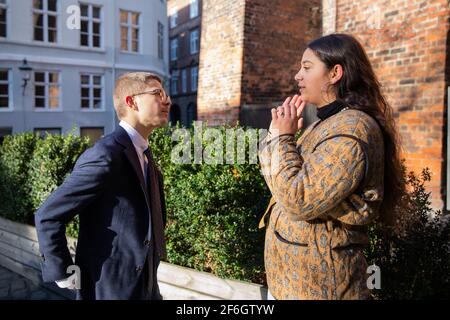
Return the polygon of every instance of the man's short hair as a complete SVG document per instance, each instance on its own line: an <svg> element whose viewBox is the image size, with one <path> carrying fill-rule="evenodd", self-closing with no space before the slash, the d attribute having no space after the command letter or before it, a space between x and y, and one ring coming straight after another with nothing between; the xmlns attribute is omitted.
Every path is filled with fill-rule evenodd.
<svg viewBox="0 0 450 320"><path fill-rule="evenodd" d="M126 96L130 96L134 94L139 93L146 90L148 84L153 80L157 81L162 84L161 78L155 74L147 72L130 72L122 75L118 78L115 84L114 95L114 107L116 111L118 118L121 119L125 114L127 106L126 107L125 98Z"/></svg>

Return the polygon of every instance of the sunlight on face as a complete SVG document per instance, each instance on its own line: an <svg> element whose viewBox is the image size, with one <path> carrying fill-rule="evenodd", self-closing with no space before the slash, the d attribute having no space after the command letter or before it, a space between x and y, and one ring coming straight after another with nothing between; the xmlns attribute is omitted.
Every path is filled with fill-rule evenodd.
<svg viewBox="0 0 450 320"><path fill-rule="evenodd" d="M295 80L297 81L302 99L319 107L327 104L335 100L326 92L329 87L329 72L326 66L311 49L307 48L303 55L301 63L301 68L295 76Z"/></svg>

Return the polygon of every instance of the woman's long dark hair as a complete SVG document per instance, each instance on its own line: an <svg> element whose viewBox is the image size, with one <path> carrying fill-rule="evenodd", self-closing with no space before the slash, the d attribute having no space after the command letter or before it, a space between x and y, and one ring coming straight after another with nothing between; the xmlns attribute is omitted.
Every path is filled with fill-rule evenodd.
<svg viewBox="0 0 450 320"><path fill-rule="evenodd" d="M332 34L316 39L308 44L308 48L313 51L329 70L339 63L343 69L343 76L333 87L336 97L350 107L364 112L376 120L382 131L384 138L385 151L384 186L384 196L380 210L380 220L390 225L395 224L396 217L394 217L395 208L397 204L405 194L405 183L400 156L400 140L393 115L392 108L386 100L381 91L381 86L374 72L370 62L364 49L357 39L350 35L344 34Z"/></svg>

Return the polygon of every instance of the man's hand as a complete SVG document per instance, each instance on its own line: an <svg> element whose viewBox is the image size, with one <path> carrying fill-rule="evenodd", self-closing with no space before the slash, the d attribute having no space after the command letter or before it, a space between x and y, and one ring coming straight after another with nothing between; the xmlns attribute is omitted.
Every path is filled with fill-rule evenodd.
<svg viewBox="0 0 450 320"><path fill-rule="evenodd" d="M272 116L272 121L269 130L273 135L276 131L275 135L290 134L294 134L303 127L303 117L301 117L303 110L306 105L306 101L302 100L301 96L295 95L293 98L289 97L286 99L282 106L280 106L271 110Z"/></svg>
<svg viewBox="0 0 450 320"><path fill-rule="evenodd" d="M61 288L65 288L70 289L72 290L76 288L77 274L75 273L68 277L68 278L56 281L55 281L57 285Z"/></svg>

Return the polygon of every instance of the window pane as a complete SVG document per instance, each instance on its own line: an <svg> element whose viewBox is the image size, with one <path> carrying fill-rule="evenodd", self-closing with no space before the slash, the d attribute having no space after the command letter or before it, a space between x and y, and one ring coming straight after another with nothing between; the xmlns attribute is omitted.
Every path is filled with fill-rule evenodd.
<svg viewBox="0 0 450 320"><path fill-rule="evenodd" d="M6 22L6 9L0 9L0 22Z"/></svg>
<svg viewBox="0 0 450 320"><path fill-rule="evenodd" d="M100 23L98 23L94 22L93 25L93 33L96 34L100 34Z"/></svg>
<svg viewBox="0 0 450 320"><path fill-rule="evenodd" d="M80 26L81 28L81 32L87 33L88 31L88 21L82 20Z"/></svg>
<svg viewBox="0 0 450 320"><path fill-rule="evenodd" d="M35 107L40 108L44 108L45 106L45 99L43 98L35 98Z"/></svg>
<svg viewBox="0 0 450 320"><path fill-rule="evenodd" d="M43 27L43 15L41 14L34 14L34 26L41 27Z"/></svg>
<svg viewBox="0 0 450 320"><path fill-rule="evenodd" d="M122 27L121 30L121 49L124 50L128 50L128 46L127 41L128 38L127 33L128 29L126 27Z"/></svg>
<svg viewBox="0 0 450 320"><path fill-rule="evenodd" d="M93 7L93 17L96 18L100 18L100 7Z"/></svg>
<svg viewBox="0 0 450 320"><path fill-rule="evenodd" d="M133 13L131 14L132 18L132 24L134 25L138 25L139 18L139 14L137 13Z"/></svg>
<svg viewBox="0 0 450 320"><path fill-rule="evenodd" d="M81 35L80 33L80 44L83 46L87 46L89 45L88 40L88 35L86 33L82 33Z"/></svg>
<svg viewBox="0 0 450 320"><path fill-rule="evenodd" d="M6 37L6 24L0 23L0 37Z"/></svg>
<svg viewBox="0 0 450 320"><path fill-rule="evenodd" d="M57 86L50 86L49 89L49 96L52 97L58 97L59 95L59 87Z"/></svg>
<svg viewBox="0 0 450 320"><path fill-rule="evenodd" d="M132 51L134 52L138 52L139 50L138 43L137 41L133 41L132 44Z"/></svg>
<svg viewBox="0 0 450 320"><path fill-rule="evenodd" d="M51 109L55 109L59 107L59 99L57 98L50 98L49 101L49 108Z"/></svg>
<svg viewBox="0 0 450 320"><path fill-rule="evenodd" d="M57 10L57 0L48 0L48 11L51 11L56 12Z"/></svg>
<svg viewBox="0 0 450 320"><path fill-rule="evenodd" d="M56 42L57 33L56 30L49 29L48 32L48 41L51 42Z"/></svg>
<svg viewBox="0 0 450 320"><path fill-rule="evenodd" d="M132 29L132 39L133 41L137 41L139 37L139 29Z"/></svg>
<svg viewBox="0 0 450 320"><path fill-rule="evenodd" d="M121 44L121 50L127 51L128 49L127 41L126 39L122 39Z"/></svg>
<svg viewBox="0 0 450 320"><path fill-rule="evenodd" d="M89 98L89 88L82 88L81 91L81 96L84 98Z"/></svg>
<svg viewBox="0 0 450 320"><path fill-rule="evenodd" d="M9 104L8 99L7 97L0 97L0 108L8 108L9 105L7 104Z"/></svg>
<svg viewBox="0 0 450 320"><path fill-rule="evenodd" d="M35 86L35 96L40 97L44 97L45 95L45 86Z"/></svg>
<svg viewBox="0 0 450 320"><path fill-rule="evenodd" d="M126 11L121 10L120 13L120 19L121 23L127 23L128 19L128 12Z"/></svg>
<svg viewBox="0 0 450 320"><path fill-rule="evenodd" d="M56 29L56 16L48 15L48 27L54 29Z"/></svg>
<svg viewBox="0 0 450 320"><path fill-rule="evenodd" d="M59 74L57 73L49 73L49 82L53 83L57 83L59 78Z"/></svg>
<svg viewBox="0 0 450 320"><path fill-rule="evenodd" d="M7 81L8 81L8 72L6 71L0 71L0 80Z"/></svg>
<svg viewBox="0 0 450 320"><path fill-rule="evenodd" d="M100 37L98 36L93 36L93 46L96 47L100 47Z"/></svg>
<svg viewBox="0 0 450 320"><path fill-rule="evenodd" d="M94 85L100 85L101 83L101 76L94 76L93 79Z"/></svg>
<svg viewBox="0 0 450 320"><path fill-rule="evenodd" d="M8 84L0 84L0 94L1 96L5 96L8 95Z"/></svg>
<svg viewBox="0 0 450 320"><path fill-rule="evenodd" d="M81 16L86 17L88 17L88 6L86 5L80 5Z"/></svg>
<svg viewBox="0 0 450 320"><path fill-rule="evenodd" d="M43 1L41 0L34 0L33 3L33 7L36 9L41 9L42 11L43 7Z"/></svg>
<svg viewBox="0 0 450 320"><path fill-rule="evenodd" d="M89 84L89 76L87 75L81 75L81 83L84 84Z"/></svg>
<svg viewBox="0 0 450 320"><path fill-rule="evenodd" d="M35 75L35 82L45 82L45 73L43 72L35 72L34 77Z"/></svg>
<svg viewBox="0 0 450 320"><path fill-rule="evenodd" d="M89 108L89 99L82 99L81 102L81 108Z"/></svg>
<svg viewBox="0 0 450 320"><path fill-rule="evenodd" d="M99 88L94 88L94 98L100 98L101 96L101 89Z"/></svg>
<svg viewBox="0 0 450 320"><path fill-rule="evenodd" d="M101 100L97 99L94 99L94 109L101 109Z"/></svg>

